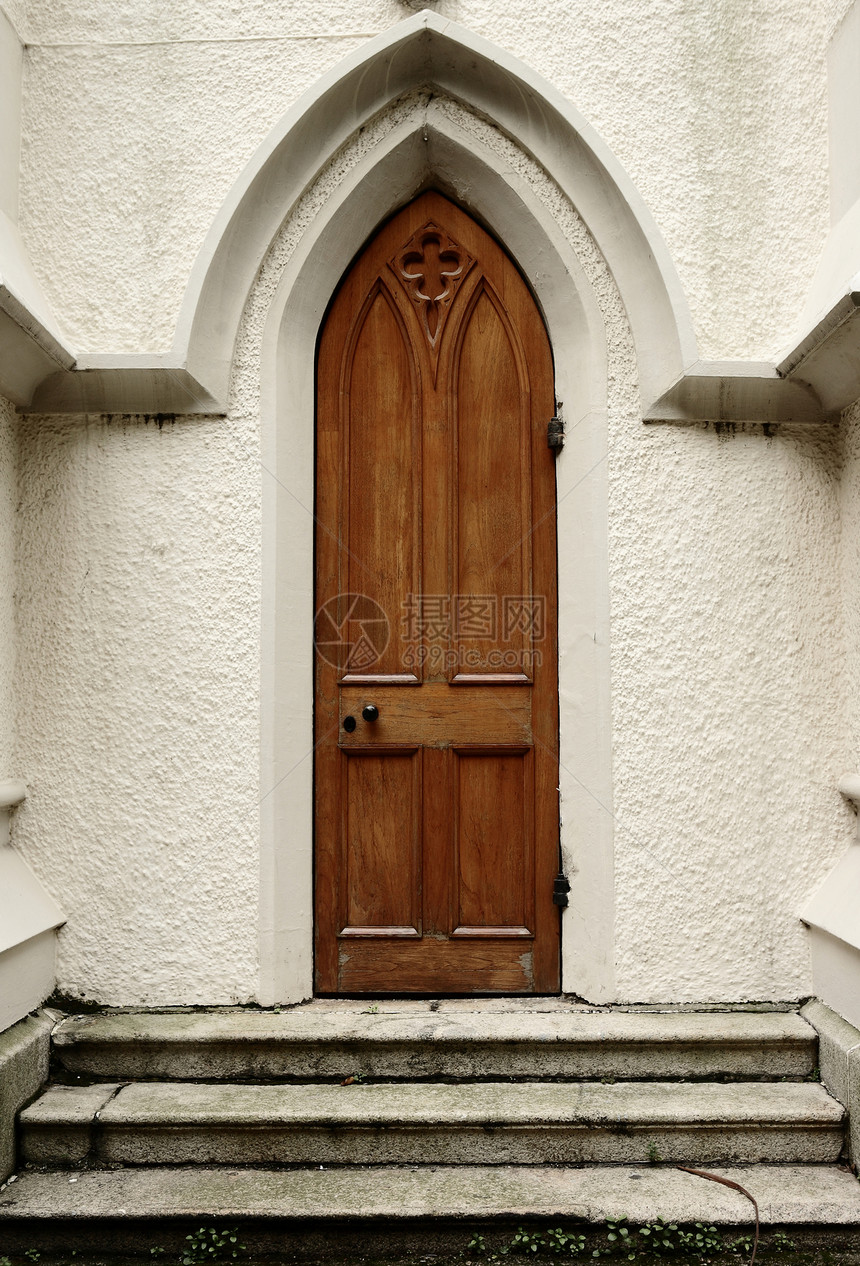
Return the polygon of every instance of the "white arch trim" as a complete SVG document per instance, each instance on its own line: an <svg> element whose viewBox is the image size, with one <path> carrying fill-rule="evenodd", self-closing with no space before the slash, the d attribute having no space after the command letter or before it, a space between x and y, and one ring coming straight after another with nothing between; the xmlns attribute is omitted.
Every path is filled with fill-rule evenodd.
<svg viewBox="0 0 860 1266"><path fill-rule="evenodd" d="M381 109L414 88L437 90L489 118L547 170L577 210L604 255L626 307L635 343L643 403L654 401L696 361L695 341L686 301L667 249L642 199L605 144L566 98L522 62L466 29L425 10L359 48L307 91L256 152L219 212L192 271L174 339L173 358L217 400L226 401L235 337L252 282L283 220L328 159Z"/></svg>
<svg viewBox="0 0 860 1266"><path fill-rule="evenodd" d="M260 331L259 361L244 347L234 388L239 396L259 383L263 471L263 546L260 980L259 999L263 1004L298 1001L312 992L312 919L313 521L307 509L312 503L314 474L314 356L320 321L340 278L366 236L396 208L430 182L459 198L504 242L530 282L543 312L554 352L557 395L563 399L569 437L557 465L558 493L562 850L574 887L563 930L562 986L596 1001L612 1000L614 988L614 897L608 589L606 552L607 326L586 267L605 278L605 262L572 224L561 225L532 182L535 174L550 198L556 187L534 163L530 179L517 172L486 126L459 105L419 95L395 108L396 120L343 165L345 172L296 217L304 225L273 287L271 270L249 300L253 326ZM588 264L574 252L585 247Z"/></svg>

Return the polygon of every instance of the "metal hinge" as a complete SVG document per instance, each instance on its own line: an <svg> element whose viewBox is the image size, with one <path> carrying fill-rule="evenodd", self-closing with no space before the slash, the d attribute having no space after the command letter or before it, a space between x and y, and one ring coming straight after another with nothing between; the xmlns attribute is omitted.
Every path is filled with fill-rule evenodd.
<svg viewBox="0 0 860 1266"><path fill-rule="evenodd" d="M561 449L564 444L564 421L558 416L554 416L549 420L547 428L547 444L550 449Z"/></svg>
<svg viewBox="0 0 860 1266"><path fill-rule="evenodd" d="M554 880L552 897L553 903L562 908L567 907L569 903L567 895L570 891L571 886L569 881L565 875L560 871Z"/></svg>

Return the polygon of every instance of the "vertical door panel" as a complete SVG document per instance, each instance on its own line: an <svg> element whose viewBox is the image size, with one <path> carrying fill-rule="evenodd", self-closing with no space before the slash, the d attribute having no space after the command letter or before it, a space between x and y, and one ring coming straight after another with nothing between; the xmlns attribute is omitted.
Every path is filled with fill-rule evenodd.
<svg viewBox="0 0 860 1266"><path fill-rule="evenodd" d="M346 925L340 935L420 935L421 858L420 854L421 790L419 750L378 752L372 749L350 752L345 762L346 775L342 809L343 832L342 849L347 904Z"/></svg>
<svg viewBox="0 0 860 1266"><path fill-rule="evenodd" d="M491 928L495 935L533 936L532 914L534 883L532 851L531 776L530 749L462 750L456 751L455 792L455 828L457 892L453 932L454 936L483 935Z"/></svg>
<svg viewBox="0 0 860 1266"><path fill-rule="evenodd" d="M492 292L483 283L478 289L464 321L453 398L456 406L454 484L456 491L454 537L456 548L454 571L457 602L454 625L455 644L458 654L453 679L474 681L511 675L526 677L523 629L510 625L510 613L518 597L531 592L530 559L531 493L529 474L530 415L528 386L516 337Z"/></svg>
<svg viewBox="0 0 860 1266"><path fill-rule="evenodd" d="M420 486L416 465L417 450L413 414L411 355L396 307L386 289L376 286L362 311L344 367L345 389L342 399L342 427L346 438L343 473L347 518L341 544L341 592L369 596L385 613L401 611L409 593L418 591L417 565L420 551ZM401 673L403 654L401 622L389 620L389 642L380 655L371 630L361 627L361 616L358 612L359 625L349 630L353 646L346 668L353 675Z"/></svg>

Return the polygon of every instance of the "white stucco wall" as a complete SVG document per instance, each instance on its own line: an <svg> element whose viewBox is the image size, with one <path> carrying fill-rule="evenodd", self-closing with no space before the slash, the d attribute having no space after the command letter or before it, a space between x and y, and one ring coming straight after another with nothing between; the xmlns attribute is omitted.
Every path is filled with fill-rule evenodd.
<svg viewBox="0 0 860 1266"><path fill-rule="evenodd" d="M0 398L0 779L19 775L14 765L16 636L15 631L15 519L17 495L17 466L16 421L13 408L6 399Z"/></svg>
<svg viewBox="0 0 860 1266"><path fill-rule="evenodd" d="M249 155L299 93L349 51L413 11L399 0L328 3L316 0L169 5L90 0L85 4L28 4L23 25L27 42L20 220L41 281L71 340L82 351L160 351L169 346L190 265L221 202ZM703 357L772 356L789 342L828 228L825 38L834 19L833 2L801 6L790 0L689 5L685 0L609 0L604 4L547 0L525 6L512 0L440 0L431 7L516 54L569 96L610 145L643 196L666 239L691 305Z"/></svg>
<svg viewBox="0 0 860 1266"><path fill-rule="evenodd" d="M38 418L22 424L19 617L22 709L18 765L26 774L31 796L18 813L15 842L68 914L58 947L59 988L110 1002L246 1001L255 993L258 806L259 473L255 442L230 423L202 418L158 426L154 421Z"/></svg>
<svg viewBox="0 0 860 1266"><path fill-rule="evenodd" d="M619 993L628 998L797 997L810 989L808 947L796 913L850 840L851 824L835 790L835 772L848 758L842 674L844 658L838 566L838 448L833 431L782 430L770 439L758 428L725 435L699 428L631 430L619 444L618 460L611 464L610 557L612 620L618 967Z"/></svg>
<svg viewBox="0 0 860 1266"><path fill-rule="evenodd" d="M29 418L21 425L18 555L21 699L18 765L34 793L18 815L16 842L69 915L59 947L59 988L112 1003L244 1002L257 996L260 907L260 670L262 495L259 382L264 319L301 214L269 257L254 290L239 345L229 419ZM638 418L635 372L621 298L571 206L554 204L598 297L609 345L608 495L614 797L602 810L614 818L616 997L634 1001L795 998L811 990L808 951L796 912L850 840L851 824L833 786L858 746L846 719L839 529L859 503L846 495L836 431L643 427ZM254 148L299 92L348 52L410 11L397 0L361 3L156 6L89 1L28 6L20 219L36 269L73 341L84 350L157 351L168 347L191 264L218 206ZM753 12L735 0L711 6L612 0L606 5L441 0L434 8L520 55L571 97L616 151L658 221L691 303L702 356L769 356L788 340L828 228L824 43L836 9L765 0ZM485 137L537 197L553 202L545 174ZM326 176L332 188L349 173L347 155ZM847 621L860 646L860 608Z"/></svg>

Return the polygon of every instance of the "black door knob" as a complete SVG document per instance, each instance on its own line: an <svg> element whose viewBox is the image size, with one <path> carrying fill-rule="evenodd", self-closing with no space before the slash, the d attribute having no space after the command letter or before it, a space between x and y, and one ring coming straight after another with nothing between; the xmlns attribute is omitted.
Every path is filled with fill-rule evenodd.
<svg viewBox="0 0 860 1266"><path fill-rule="evenodd" d="M375 722L379 716L379 710L375 704L366 704L362 710L362 716L366 722Z"/></svg>

